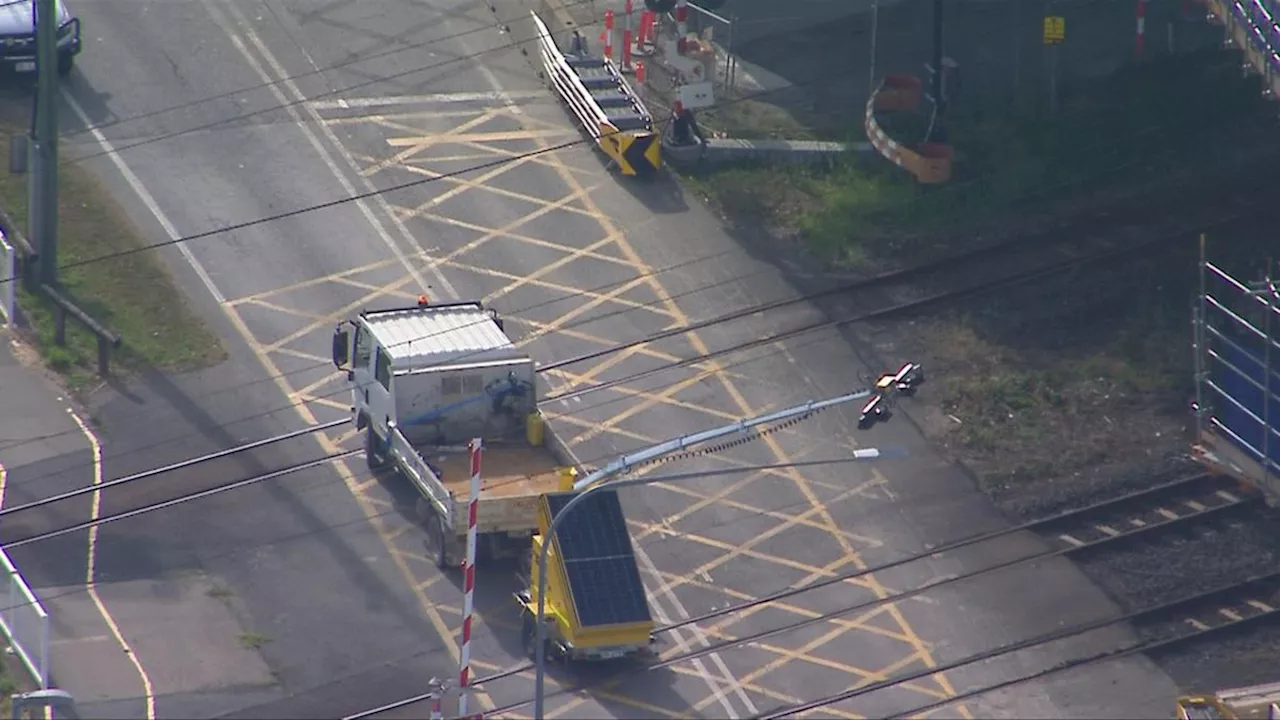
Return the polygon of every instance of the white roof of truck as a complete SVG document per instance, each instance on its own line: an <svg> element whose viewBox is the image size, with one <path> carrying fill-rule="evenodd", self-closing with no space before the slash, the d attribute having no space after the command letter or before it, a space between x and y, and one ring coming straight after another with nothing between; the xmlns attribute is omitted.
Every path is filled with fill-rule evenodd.
<svg viewBox="0 0 1280 720"><path fill-rule="evenodd" d="M515 346L486 310L475 304L429 306L365 314L364 319L377 341L391 357L393 368L408 369L440 364L488 362L528 357Z"/></svg>

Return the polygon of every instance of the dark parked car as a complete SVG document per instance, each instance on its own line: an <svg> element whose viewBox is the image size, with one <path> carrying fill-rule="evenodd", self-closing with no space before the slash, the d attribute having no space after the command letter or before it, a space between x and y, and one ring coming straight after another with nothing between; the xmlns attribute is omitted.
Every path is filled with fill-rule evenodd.
<svg viewBox="0 0 1280 720"><path fill-rule="evenodd" d="M11 73L34 74L36 67L36 45L34 0L0 0L0 69ZM58 71L62 76L70 73L74 65L74 59L82 49L80 23L63 2L57 2L58 16L57 46L58 50Z"/></svg>

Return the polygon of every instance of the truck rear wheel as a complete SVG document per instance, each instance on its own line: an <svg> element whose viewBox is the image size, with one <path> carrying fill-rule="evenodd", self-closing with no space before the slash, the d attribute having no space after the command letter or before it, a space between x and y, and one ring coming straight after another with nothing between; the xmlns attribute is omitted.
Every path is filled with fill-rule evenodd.
<svg viewBox="0 0 1280 720"><path fill-rule="evenodd" d="M522 626L522 645L525 652L530 660L536 659L536 645L537 641L536 632L536 622L532 612L527 610L523 613Z"/></svg>
<svg viewBox="0 0 1280 720"><path fill-rule="evenodd" d="M425 542L428 556L435 562L440 569L445 570L450 568L444 527L441 517L433 511L425 500L419 500L419 513L423 512L423 505L427 506L425 510L428 514L424 521L426 534Z"/></svg>

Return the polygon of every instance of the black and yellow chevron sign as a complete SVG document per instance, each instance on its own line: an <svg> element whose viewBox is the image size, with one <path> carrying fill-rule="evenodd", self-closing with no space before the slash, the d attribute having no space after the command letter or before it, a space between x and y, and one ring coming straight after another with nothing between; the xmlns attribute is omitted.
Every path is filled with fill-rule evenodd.
<svg viewBox="0 0 1280 720"><path fill-rule="evenodd" d="M651 132L629 132L619 131L610 125L602 123L599 145L606 154L617 163L620 170L625 176L649 176L656 173L661 168L660 145L659 136Z"/></svg>
<svg viewBox="0 0 1280 720"><path fill-rule="evenodd" d="M619 166L624 175L633 176L646 176L656 173L661 167L660 147L659 136L651 131L632 134L622 134L618 136L620 141Z"/></svg>

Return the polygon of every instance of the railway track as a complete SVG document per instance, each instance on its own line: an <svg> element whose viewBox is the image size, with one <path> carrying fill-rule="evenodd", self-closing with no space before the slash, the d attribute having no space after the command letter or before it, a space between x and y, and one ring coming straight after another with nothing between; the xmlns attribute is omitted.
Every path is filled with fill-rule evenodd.
<svg viewBox="0 0 1280 720"><path fill-rule="evenodd" d="M1259 624L1280 620L1280 600L1265 601L1258 598L1273 598L1280 589L1280 571L1253 577L1214 589L1177 598L1119 616L1069 628L1013 643L924 670L900 675L875 684L757 715L753 720L772 720L811 711L942 672L947 672L1012 653L1048 644L1125 622L1139 631L1139 641L1059 663L1041 670L961 693L949 698L897 714L895 718L916 716L962 701L1076 668L1138 654L1157 653Z"/></svg>
<svg viewBox="0 0 1280 720"><path fill-rule="evenodd" d="M1234 483L1207 475L1195 475L1166 483L1073 511L1067 514L1039 521L1034 530L1047 544L1064 554L1081 554L1106 548L1122 542L1140 537L1150 537L1163 531L1218 517L1234 510L1256 506L1260 498L1255 492L1237 487Z"/></svg>
<svg viewBox="0 0 1280 720"><path fill-rule="evenodd" d="M1230 516L1234 512L1262 504L1260 496L1224 479L1198 474L1171 480L1142 490L1007 529L963 539L923 553L749 601L656 629L658 634L780 600L871 573L937 557L962 548L1030 532L1042 539L1047 549L958 576L949 577L879 600L869 601L812 618L664 658L641 669L631 668L570 688L548 693L548 697L593 690L644 670L655 670L745 645L892 602L896 602L956 583L974 581L984 576L1029 563L1102 551L1136 539L1155 539L1161 534ZM956 661L950 665L902 675L823 700L830 704L940 672L1056 641L1122 622L1131 623L1142 639L1138 645L1122 648L1077 663L1096 662L1116 656L1169 648L1233 628L1280 617L1280 572L1184 597L1082 626L1070 627ZM473 681L474 686L506 678L532 669L531 662ZM384 712L402 709L425 698L411 698L354 718L378 717ZM495 709L491 714L497 717L532 702L532 698ZM819 704L760 717L782 717L823 706ZM932 708L956 702L953 698L928 707ZM1063 665L1052 670L1057 672L1076 665ZM974 693L979 694L999 688L988 687Z"/></svg>

